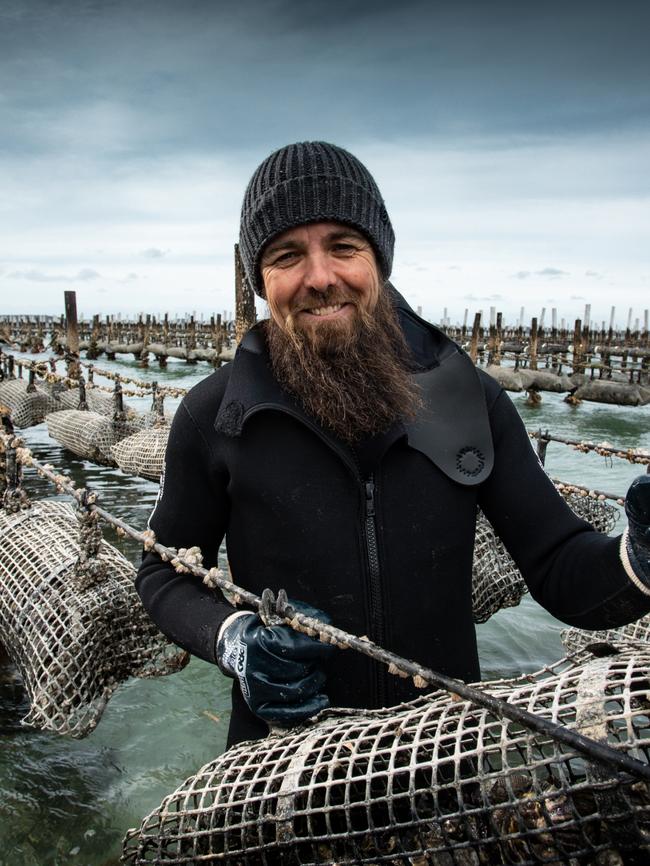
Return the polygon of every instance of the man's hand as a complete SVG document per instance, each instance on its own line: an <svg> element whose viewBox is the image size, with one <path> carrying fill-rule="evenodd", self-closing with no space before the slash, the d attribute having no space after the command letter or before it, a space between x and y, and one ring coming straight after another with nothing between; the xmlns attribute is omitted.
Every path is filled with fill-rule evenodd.
<svg viewBox="0 0 650 866"><path fill-rule="evenodd" d="M253 713L266 722L289 726L298 724L330 705L323 690L326 679L323 667L334 651L334 647L320 642L285 625L264 626L258 615L251 613L232 617L222 628L217 642L216 655L219 666L227 674L238 679L244 699ZM291 603L301 613L329 622L329 618L322 612L306 605Z"/></svg>
<svg viewBox="0 0 650 866"><path fill-rule="evenodd" d="M645 583L650 585L650 474L636 478L632 483L627 494L625 504L625 510L628 520L628 526L627 549L631 564L635 572Z"/></svg>

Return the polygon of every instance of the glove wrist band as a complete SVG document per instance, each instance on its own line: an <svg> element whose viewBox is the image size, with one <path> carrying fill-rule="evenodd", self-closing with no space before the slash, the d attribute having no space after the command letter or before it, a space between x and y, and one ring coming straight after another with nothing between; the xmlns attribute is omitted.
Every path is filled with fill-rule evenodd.
<svg viewBox="0 0 650 866"><path fill-rule="evenodd" d="M229 615L222 623L218 631L215 643L215 658L218 666L223 673L231 678L236 676L234 664L231 662L228 644L232 642L227 641L227 632L237 618L253 616L252 612L243 610L239 610Z"/></svg>
<svg viewBox="0 0 650 866"><path fill-rule="evenodd" d="M629 528L626 527L621 537L619 552L619 556L624 569L626 573L634 585L645 595L650 596L650 574L647 569L643 569L643 564L637 556L633 545L629 538Z"/></svg>

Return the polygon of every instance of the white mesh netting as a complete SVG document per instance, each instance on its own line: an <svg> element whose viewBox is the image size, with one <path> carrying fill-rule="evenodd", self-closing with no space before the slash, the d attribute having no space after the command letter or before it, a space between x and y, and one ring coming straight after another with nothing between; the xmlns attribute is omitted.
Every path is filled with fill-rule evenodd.
<svg viewBox="0 0 650 866"><path fill-rule="evenodd" d="M474 622L483 623L500 609L518 605L527 589L524 579L504 545L483 513L479 510L477 517L472 576L472 601ZM588 522L597 530L604 533L612 531L616 522L617 510L605 501L563 490L561 492L567 503L577 515Z"/></svg>
<svg viewBox="0 0 650 866"><path fill-rule="evenodd" d="M272 864L396 864L452 866L488 864L642 864L650 851L650 793L645 783L617 778L607 766L584 759L552 739L438 691L410 703L379 711L328 710L308 725L232 748L185 781L125 839L123 860L131 866L212 863L264 866ZM604 741L647 764L650 753L649 653L623 654L597 659L586 653L520 679L483 683L483 689L513 704Z"/></svg>
<svg viewBox="0 0 650 866"><path fill-rule="evenodd" d="M146 428L122 440L111 448L111 455L121 470L127 473L158 481L162 472L166 448L169 435L169 425L159 425Z"/></svg>
<svg viewBox="0 0 650 866"><path fill-rule="evenodd" d="M89 410L107 416L113 416L115 402L113 394L92 387L86 383L85 399ZM71 409L77 409L80 401L79 388L69 388L60 382L56 382L51 385L51 391L56 403L54 411L61 411Z"/></svg>
<svg viewBox="0 0 650 866"><path fill-rule="evenodd" d="M64 410L47 415L46 422L49 435L66 448L76 455L94 462L107 465L116 465L111 452L112 446L140 429L140 421L128 419L116 421L109 417L95 412L78 410Z"/></svg>
<svg viewBox="0 0 650 866"><path fill-rule="evenodd" d="M12 421L15 428L22 429L41 423L47 414L56 409L56 402L47 389L35 384L30 391L28 382L23 379L13 379L0 382L0 402L10 408Z"/></svg>
<svg viewBox="0 0 650 866"><path fill-rule="evenodd" d="M561 638L562 642L569 652L576 652L588 647L593 647L597 649L599 645L633 649L646 650L650 649L650 613L635 622L622 627L605 630L588 631L572 627L561 631Z"/></svg>
<svg viewBox="0 0 650 866"><path fill-rule="evenodd" d="M168 642L148 617L134 588L134 568L113 546L102 540L97 558L92 563L84 562L81 571L75 566L80 554L79 536L80 528L75 512L69 505L56 502L41 502L11 515L0 509L0 641L19 670L32 706L24 723L75 737L85 737L96 725L111 694L126 677L160 675L178 670L187 660L186 654Z"/></svg>

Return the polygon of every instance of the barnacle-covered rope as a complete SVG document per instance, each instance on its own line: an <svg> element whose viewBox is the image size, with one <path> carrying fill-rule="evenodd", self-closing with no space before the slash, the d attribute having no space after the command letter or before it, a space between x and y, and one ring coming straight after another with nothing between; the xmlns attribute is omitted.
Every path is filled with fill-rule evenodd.
<svg viewBox="0 0 650 866"><path fill-rule="evenodd" d="M607 442L595 443L588 440L576 440L552 434L548 430L544 432L538 431L528 431L529 437L544 442L556 442L565 444L582 453L594 452L604 457L614 457L626 460L631 463L643 465L650 465L650 451L642 448L628 449L622 448Z"/></svg>

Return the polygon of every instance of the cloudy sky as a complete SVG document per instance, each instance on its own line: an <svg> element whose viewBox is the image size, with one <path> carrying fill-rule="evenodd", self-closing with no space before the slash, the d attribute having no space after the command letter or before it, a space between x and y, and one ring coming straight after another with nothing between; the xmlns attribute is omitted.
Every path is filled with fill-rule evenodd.
<svg viewBox="0 0 650 866"><path fill-rule="evenodd" d="M558 316L575 317L591 302L593 320L607 319L614 304L620 324L650 305L650 50L650 6L647 2L450 0L446 2L318 0L0 0L0 312L61 312L64 289L76 289L81 313L187 312L208 313L233 309L233 251L243 190L256 165L272 150L294 140L325 139L347 147L367 164L381 187L397 236L393 282L431 320L497 307L513 322L524 305L526 318L557 306Z"/></svg>

